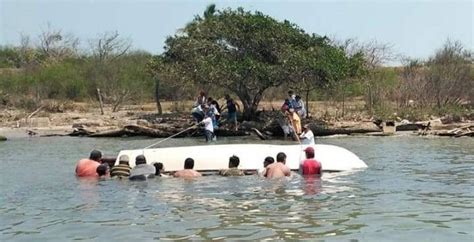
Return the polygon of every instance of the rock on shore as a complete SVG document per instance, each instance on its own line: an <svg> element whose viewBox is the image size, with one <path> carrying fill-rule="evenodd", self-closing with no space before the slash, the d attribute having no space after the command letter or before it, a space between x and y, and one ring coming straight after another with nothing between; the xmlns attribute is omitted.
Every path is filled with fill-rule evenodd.
<svg viewBox="0 0 474 242"><path fill-rule="evenodd" d="M8 139L4 136L0 135L0 141L5 141Z"/></svg>

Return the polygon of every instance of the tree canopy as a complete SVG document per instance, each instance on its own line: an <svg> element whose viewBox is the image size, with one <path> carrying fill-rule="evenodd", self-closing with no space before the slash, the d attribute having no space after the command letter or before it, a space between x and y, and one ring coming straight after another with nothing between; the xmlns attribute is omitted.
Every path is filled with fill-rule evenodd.
<svg viewBox="0 0 474 242"><path fill-rule="evenodd" d="M292 83L296 86L301 85L301 80L306 78L311 86L322 86L333 81L337 81L349 75L353 67L350 61L350 57L346 55L343 49L331 45L328 38L307 33L296 25L286 21L278 21L260 12L249 12L241 8L234 9L215 10L215 6L211 5L206 10L202 17L198 16L178 33L166 40L165 49L162 60L152 67L158 73L169 78L188 81L204 85L224 88L237 96L243 104L245 120L255 118L258 106L266 89L286 83Z"/></svg>

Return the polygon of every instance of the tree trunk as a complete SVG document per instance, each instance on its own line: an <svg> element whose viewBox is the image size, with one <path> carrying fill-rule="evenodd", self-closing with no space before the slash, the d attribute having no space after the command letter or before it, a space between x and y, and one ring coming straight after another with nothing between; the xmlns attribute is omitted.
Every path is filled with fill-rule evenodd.
<svg viewBox="0 0 474 242"><path fill-rule="evenodd" d="M306 111L307 113L306 118L308 119L310 118L310 114L309 109L310 111L309 104L309 94L310 90L308 89L306 89L305 97L306 99Z"/></svg>
<svg viewBox="0 0 474 242"><path fill-rule="evenodd" d="M159 93L160 87L160 82L158 77L155 77L155 99L158 112L159 115L162 115L163 111L162 112L162 107L160 101L160 97Z"/></svg>
<svg viewBox="0 0 474 242"><path fill-rule="evenodd" d="M262 98L262 92L258 92L253 98L248 94L244 93L237 94L237 95L240 99L243 105L243 119L248 121L252 120L256 120L257 118L258 105Z"/></svg>

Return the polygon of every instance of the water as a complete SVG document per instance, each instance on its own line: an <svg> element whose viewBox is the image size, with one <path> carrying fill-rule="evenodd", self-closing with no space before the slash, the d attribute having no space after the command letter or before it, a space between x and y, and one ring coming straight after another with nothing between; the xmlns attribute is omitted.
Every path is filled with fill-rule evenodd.
<svg viewBox="0 0 474 242"><path fill-rule="evenodd" d="M331 241L349 240L374 241L474 241L474 138L358 137L324 138L316 142L342 146L358 154L369 166L366 170L350 173L325 173L321 179L306 180L296 176L288 180L266 180L251 176L230 178L213 176L188 181L172 178L144 182L79 180L74 175L75 161L87 155L92 148L98 148L112 155L123 149L143 147L155 141L150 139L103 139L55 137L51 138L18 138L0 144L0 241L11 240L19 241L112 240L192 239L243 239L250 240L273 239L307 239ZM177 139L166 145L190 145L203 142L195 139ZM235 138L219 142L242 142Z"/></svg>

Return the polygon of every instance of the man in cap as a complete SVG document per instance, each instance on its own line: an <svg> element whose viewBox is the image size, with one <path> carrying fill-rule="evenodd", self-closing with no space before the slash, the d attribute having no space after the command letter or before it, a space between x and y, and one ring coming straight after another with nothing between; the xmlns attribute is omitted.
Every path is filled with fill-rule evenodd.
<svg viewBox="0 0 474 242"><path fill-rule="evenodd" d="M82 159L78 161L76 167L75 172L78 177L98 177L98 175L96 171L98 166L100 165L101 157L102 159L102 154L101 152L97 150L93 150L90 154L90 155L89 159Z"/></svg>
<svg viewBox="0 0 474 242"><path fill-rule="evenodd" d="M129 179L132 180L145 180L148 178L154 178L156 170L154 166L146 163L146 159L144 155L138 155L135 160L135 164L136 166L131 169Z"/></svg>
<svg viewBox="0 0 474 242"><path fill-rule="evenodd" d="M119 164L115 166L113 166L110 173L111 177L119 177L117 178L129 177L130 175L130 171L131 169L129 165L129 156L127 155L123 155L119 157Z"/></svg>
<svg viewBox="0 0 474 242"><path fill-rule="evenodd" d="M306 158L300 166L300 168L302 175L320 175L322 171L322 166L320 162L314 159L315 153L314 147L308 146L304 151L306 155Z"/></svg>
<svg viewBox="0 0 474 242"><path fill-rule="evenodd" d="M303 126L303 131L301 135L300 134L300 139L302 144L315 144L314 137L314 135L310 128L308 124L307 124Z"/></svg>

